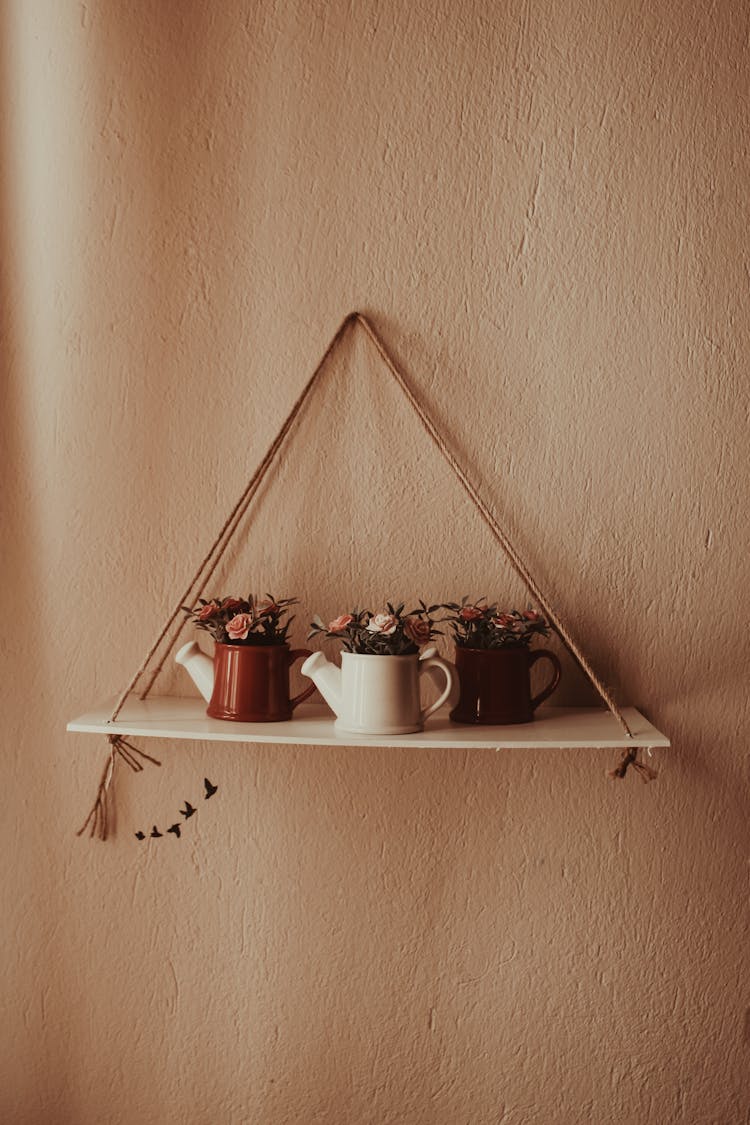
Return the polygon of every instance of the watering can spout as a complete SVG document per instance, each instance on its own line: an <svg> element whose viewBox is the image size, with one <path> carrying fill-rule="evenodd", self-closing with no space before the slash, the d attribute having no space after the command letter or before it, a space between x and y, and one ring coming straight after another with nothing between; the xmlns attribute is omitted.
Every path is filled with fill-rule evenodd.
<svg viewBox="0 0 750 1125"><path fill-rule="evenodd" d="M338 717L341 712L342 701L341 692L341 669L327 660L323 653L318 651L309 656L301 666L301 673L311 679L320 692L325 701Z"/></svg>
<svg viewBox="0 0 750 1125"><path fill-rule="evenodd" d="M185 668L203 697L207 702L211 700L214 682L214 675L213 660L201 650L198 644L194 641L183 645L175 656L175 662L185 667Z"/></svg>

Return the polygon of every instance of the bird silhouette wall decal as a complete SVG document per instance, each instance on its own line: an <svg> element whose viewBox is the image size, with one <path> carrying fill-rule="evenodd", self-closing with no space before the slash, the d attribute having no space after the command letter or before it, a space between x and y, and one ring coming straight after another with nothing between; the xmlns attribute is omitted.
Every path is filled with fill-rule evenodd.
<svg viewBox="0 0 750 1125"><path fill-rule="evenodd" d="M183 807L178 810L180 816L187 820L195 814L197 810L186 798ZM218 785L212 783L208 778L204 778L204 799L208 799L214 795L218 790ZM168 834L173 834L177 839L181 838L181 832L183 825L178 821L173 824L166 830ZM154 825L149 835L153 838L163 838L164 834ZM139 841L146 839L146 834L141 830L137 830L134 834Z"/></svg>

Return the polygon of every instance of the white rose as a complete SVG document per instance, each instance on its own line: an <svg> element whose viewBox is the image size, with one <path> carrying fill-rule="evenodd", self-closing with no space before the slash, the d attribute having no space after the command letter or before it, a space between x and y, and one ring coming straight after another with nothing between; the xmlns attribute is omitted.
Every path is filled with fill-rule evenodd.
<svg viewBox="0 0 750 1125"><path fill-rule="evenodd" d="M369 621L367 625L367 630L374 634L379 634L387 636L392 635L396 630L398 626L398 618L390 614L381 613L373 616Z"/></svg>

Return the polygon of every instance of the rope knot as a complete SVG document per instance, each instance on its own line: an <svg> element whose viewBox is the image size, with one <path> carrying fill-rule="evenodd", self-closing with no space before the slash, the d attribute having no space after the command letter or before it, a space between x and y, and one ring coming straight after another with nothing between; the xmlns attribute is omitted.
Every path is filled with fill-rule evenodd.
<svg viewBox="0 0 750 1125"><path fill-rule="evenodd" d="M623 779L627 772L628 768L632 766L643 782L646 783L653 780L658 776L657 771L639 759L640 748L635 747L623 752L622 758L618 766L608 772L608 776L612 779Z"/></svg>

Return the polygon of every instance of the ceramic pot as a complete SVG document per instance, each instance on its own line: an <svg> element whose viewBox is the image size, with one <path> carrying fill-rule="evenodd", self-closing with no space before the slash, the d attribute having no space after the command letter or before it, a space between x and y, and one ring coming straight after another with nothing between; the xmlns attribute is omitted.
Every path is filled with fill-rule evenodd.
<svg viewBox="0 0 750 1125"><path fill-rule="evenodd" d="M276 722L290 719L294 707L313 693L315 686L310 686L291 699L289 693L289 669L296 660L310 656L310 651L305 649L291 650L288 645L257 646L224 644L217 642L215 646L213 688L207 711L208 716L224 720L244 722Z"/></svg>
<svg viewBox="0 0 750 1125"><path fill-rule="evenodd" d="M335 732L356 735L397 735L417 732L423 729L425 719L434 712L448 699L455 677L450 664L436 656L434 648L429 648L421 656L417 653L398 656L342 653L340 668L329 662L321 652L314 653L302 667L303 674L310 677L336 715ZM421 678L428 673L441 672L445 682L444 689L435 702L426 708L421 705Z"/></svg>
<svg viewBox="0 0 750 1125"><path fill-rule="evenodd" d="M524 646L485 650L456 646L455 661L460 691L458 702L450 713L451 721L464 724L505 725L530 722L537 707L552 694L560 681L561 669L557 655L546 649L531 650ZM552 675L544 688L532 698L530 682L530 669L540 660L545 660L552 665Z"/></svg>

